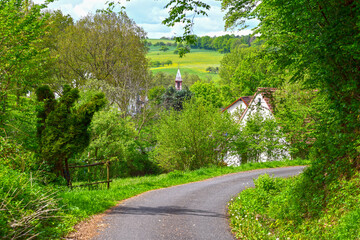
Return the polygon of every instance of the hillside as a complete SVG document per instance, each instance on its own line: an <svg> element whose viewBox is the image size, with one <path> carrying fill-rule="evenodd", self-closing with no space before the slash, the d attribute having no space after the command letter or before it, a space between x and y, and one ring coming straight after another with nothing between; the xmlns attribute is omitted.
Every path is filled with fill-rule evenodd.
<svg viewBox="0 0 360 240"><path fill-rule="evenodd" d="M219 75L217 74L205 72L208 67L220 67L220 62L224 55L216 51L200 49L192 49L190 53L186 54L183 58L180 58L178 54L173 54L176 49L174 45L175 41L174 40L158 39L150 39L148 40L152 45L148 47L150 48L149 52L147 55L151 62L159 61L160 63L170 60L173 64L165 64L164 66L156 67L151 67L152 73L163 72L175 75L179 66L182 74L188 73L189 74L194 74L198 75L202 79L210 79L215 80L219 79ZM166 44L172 44L172 46L165 46L169 48L166 52L158 50L162 47L160 46L153 46L158 42L163 42Z"/></svg>

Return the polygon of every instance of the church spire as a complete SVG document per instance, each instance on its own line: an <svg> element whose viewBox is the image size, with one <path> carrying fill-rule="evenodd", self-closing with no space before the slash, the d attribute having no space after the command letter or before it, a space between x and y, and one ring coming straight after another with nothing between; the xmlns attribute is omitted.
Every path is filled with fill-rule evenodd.
<svg viewBox="0 0 360 240"><path fill-rule="evenodd" d="M179 67L177 73L175 80L175 89L178 90L182 90L182 79Z"/></svg>

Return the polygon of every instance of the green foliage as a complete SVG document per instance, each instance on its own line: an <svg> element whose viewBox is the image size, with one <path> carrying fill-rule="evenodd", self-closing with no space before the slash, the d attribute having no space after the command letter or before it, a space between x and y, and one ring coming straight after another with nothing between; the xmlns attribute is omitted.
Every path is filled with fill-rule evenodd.
<svg viewBox="0 0 360 240"><path fill-rule="evenodd" d="M130 117L122 118L121 113L117 110L112 108L110 109L101 111L95 114L91 126L91 140L89 146L83 154L83 159L87 159L89 157L98 161L106 161L111 160L111 173L112 178L151 174L156 170L152 163L149 161L146 153L140 151L137 140L138 134L134 123Z"/></svg>
<svg viewBox="0 0 360 240"><path fill-rule="evenodd" d="M214 106L215 107L219 108L223 106L223 101L221 93L216 85L211 82L209 83L201 81L196 81L190 88L190 89L194 94L195 98L201 101L204 101L205 104L210 104Z"/></svg>
<svg viewBox="0 0 360 240"><path fill-rule="evenodd" d="M31 166L33 165L35 161L30 161L31 157L31 153L25 150L22 146L23 145L18 144L14 141L9 139L6 139L0 136L0 165L2 166L6 166L12 169L16 169L22 172L26 170L31 170Z"/></svg>
<svg viewBox="0 0 360 240"><path fill-rule="evenodd" d="M189 89L187 86L183 86L182 90L178 90L178 91L172 86L168 87L162 96L162 105L167 109L173 109L179 111L183 109L183 106L184 102L189 100L192 98L193 94Z"/></svg>
<svg viewBox="0 0 360 240"><path fill-rule="evenodd" d="M264 116L258 109L257 106L253 106L257 109L249 117L246 121L242 121L240 130L232 142L233 148L233 154L237 155L240 159L241 163L253 162L257 162L263 159L270 161L281 159L290 157L287 155L288 145L284 138L284 135L278 123L272 118L268 116Z"/></svg>
<svg viewBox="0 0 360 240"><path fill-rule="evenodd" d="M165 52L169 50L169 48L165 46L163 46L158 50L161 51Z"/></svg>
<svg viewBox="0 0 360 240"><path fill-rule="evenodd" d="M90 137L88 131L89 126L94 113L100 109L105 103L104 93L97 94L88 102L83 104L76 109L74 107L75 102L79 99L79 93L77 89L73 89L66 84L63 89L63 95L56 101L54 95L48 86L41 86L36 92L39 102L43 104L43 108L39 107L38 113L39 119L38 130L39 146L39 154L42 160L46 162L51 172L64 176L69 180L68 175L64 173L64 164L67 168L69 158L73 157L77 153L81 153L85 147L89 144Z"/></svg>
<svg viewBox="0 0 360 240"><path fill-rule="evenodd" d="M161 86L157 86L150 89L148 95L148 99L158 105L160 105L162 101L162 97L166 90L165 87Z"/></svg>
<svg viewBox="0 0 360 240"><path fill-rule="evenodd" d="M324 111L326 107L326 102L323 102L317 91L309 89L305 89L301 83L292 83L294 84L287 83L274 94L274 107L275 105L274 113L276 117L276 120L284 133L288 142L290 143L290 147L291 155L295 158L308 158L312 146L316 138L315 131L315 123L320 120L318 118L318 113Z"/></svg>
<svg viewBox="0 0 360 240"><path fill-rule="evenodd" d="M210 165L218 165L222 163L223 157L228 149L228 139L232 137L233 132L236 127L230 118L227 114L223 114L216 108L201 101L191 101L186 103L182 111L171 110L163 113L156 130L156 135L157 143L153 157L159 164L162 168L168 171L175 170L191 170Z"/></svg>
<svg viewBox="0 0 360 240"><path fill-rule="evenodd" d="M24 94L42 81L47 73L46 64L49 59L48 49L45 48L40 44L47 31L46 26L46 16L41 10L46 7L49 1L45 4L40 5L36 4L32 4L28 1L22 0L6 0L0 2L0 34L1 38L0 47L0 82L0 128L3 128L3 122L7 112L7 98L10 93L15 94L18 98Z"/></svg>
<svg viewBox="0 0 360 240"><path fill-rule="evenodd" d="M275 68L270 60L264 56L260 48L243 48L239 47L230 53L225 55L221 62L220 73L221 81L220 79L220 84L225 85L230 87L232 102L240 96L249 96L254 94L258 87L279 87L286 76L285 72Z"/></svg>
<svg viewBox="0 0 360 240"><path fill-rule="evenodd" d="M6 101L7 109L6 114L2 119L3 121L0 127L0 135L8 139L14 140L19 144L21 144L23 148L34 151L37 147L36 136L36 117L35 100L31 97L18 97L12 94L8 94Z"/></svg>
<svg viewBox="0 0 360 240"><path fill-rule="evenodd" d="M343 179L338 182L334 182L329 185L327 190L330 194L324 195L324 192L318 192L318 188L312 186L311 179L306 176L308 168L303 175L287 179L271 178L267 175L261 176L255 181L255 188L248 189L244 191L229 204L229 211L231 218L231 225L235 234L239 238L256 239L357 239L360 235L358 227L360 219L359 216L359 204L358 199L360 195L360 177L358 173L350 180ZM307 186L304 186L304 181L309 181ZM326 206L322 205L326 202Z"/></svg>
<svg viewBox="0 0 360 240"><path fill-rule="evenodd" d="M43 186L27 174L23 173L21 174L16 171L12 170L1 164L0 165L0 225L0 235L6 239L28 239L32 238L41 239L58 238L63 235L63 231L68 231L69 223L75 223L70 221L66 225L63 218L64 214L60 208L58 196L52 188Z"/></svg>
<svg viewBox="0 0 360 240"><path fill-rule="evenodd" d="M87 84L87 87L97 90L101 89L105 94L110 104L116 105L126 116L133 110L129 108L131 101L141 94L143 90L148 87L149 83L148 62L146 56L147 50L144 42L145 34L142 28L138 27L123 11L116 13L109 10L96 13L82 18L73 25L68 26L63 34L59 37L57 54L59 55L59 59L57 67L59 70L60 81L64 81L68 84L73 84L77 87L83 86L91 80L91 84Z"/></svg>

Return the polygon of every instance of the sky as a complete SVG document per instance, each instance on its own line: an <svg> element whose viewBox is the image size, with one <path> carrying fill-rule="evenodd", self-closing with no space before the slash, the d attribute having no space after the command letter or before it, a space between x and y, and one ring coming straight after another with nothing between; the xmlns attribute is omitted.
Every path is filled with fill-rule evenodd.
<svg viewBox="0 0 360 240"><path fill-rule="evenodd" d="M183 32L182 25L178 24L173 27L168 27L160 23L168 16L168 10L163 8L169 0L132 0L128 1L124 0L120 0L121 4L126 8L125 10L128 16L135 21L135 23L146 31L149 38L172 37L182 35ZM211 6L211 8L208 12L208 16L197 16L194 21L195 25L193 30L195 35L202 36L206 35L211 36L218 36L226 34L245 35L252 33L251 29L255 27L259 22L255 20L248 22L249 28L245 29L241 31L227 32L224 31L224 22L223 17L225 13L221 11L221 2L214 0L205 0L205 2ZM69 14L74 20L78 20L90 13L95 13L97 9L105 9L107 0L58 0L48 6L51 9L60 9L65 14ZM43 3L45 0L34 0L35 3Z"/></svg>

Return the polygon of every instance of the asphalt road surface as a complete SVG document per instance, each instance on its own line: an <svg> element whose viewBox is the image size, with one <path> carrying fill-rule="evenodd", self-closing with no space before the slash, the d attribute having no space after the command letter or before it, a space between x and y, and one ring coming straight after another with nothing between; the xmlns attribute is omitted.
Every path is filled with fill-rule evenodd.
<svg viewBox="0 0 360 240"><path fill-rule="evenodd" d="M304 167L286 167L288 168L265 169L239 173L222 176L203 181L147 192L136 197L126 200L107 215L103 221L109 226L93 239L96 239L153 240L191 239L198 240L229 240L234 238L231 233L227 217L227 204L233 196L235 196L247 187L253 186L253 179L262 174L267 173L276 177L285 177L298 174L302 171Z"/></svg>

